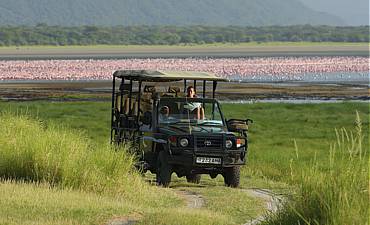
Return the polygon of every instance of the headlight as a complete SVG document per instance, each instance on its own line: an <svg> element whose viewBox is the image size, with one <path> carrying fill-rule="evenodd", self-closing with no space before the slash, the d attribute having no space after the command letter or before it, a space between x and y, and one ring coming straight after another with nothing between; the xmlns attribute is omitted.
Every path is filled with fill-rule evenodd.
<svg viewBox="0 0 370 225"><path fill-rule="evenodd" d="M230 149L231 148L233 144L231 140L226 140L225 144L226 148Z"/></svg>
<svg viewBox="0 0 370 225"><path fill-rule="evenodd" d="M184 138L180 139L180 143L179 141L181 147L187 147L189 143L188 139Z"/></svg>

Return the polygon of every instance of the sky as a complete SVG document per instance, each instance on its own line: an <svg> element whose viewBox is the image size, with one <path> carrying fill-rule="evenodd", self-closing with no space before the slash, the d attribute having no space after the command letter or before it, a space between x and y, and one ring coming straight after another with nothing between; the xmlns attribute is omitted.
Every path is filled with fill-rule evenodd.
<svg viewBox="0 0 370 225"><path fill-rule="evenodd" d="M346 25L369 25L369 0L299 0L307 6L317 11L324 12L337 16L343 19Z"/></svg>

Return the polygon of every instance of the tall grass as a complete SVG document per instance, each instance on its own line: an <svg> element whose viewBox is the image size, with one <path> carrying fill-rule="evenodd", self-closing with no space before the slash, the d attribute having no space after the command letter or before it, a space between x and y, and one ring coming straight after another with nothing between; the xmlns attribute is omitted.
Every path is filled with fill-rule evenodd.
<svg viewBox="0 0 370 225"><path fill-rule="evenodd" d="M291 201L288 201L280 212L270 217L266 224L305 224L309 225L324 224L328 225L355 224L361 225L368 224L369 196L369 189L368 150L363 149L364 136L362 130L362 124L358 113L357 113L355 130L349 132L343 128L336 131L336 141L330 147L330 155L327 161L328 165L321 165L323 161L316 161L306 169L296 168L292 161L292 181L298 185L298 190Z"/></svg>
<svg viewBox="0 0 370 225"><path fill-rule="evenodd" d="M45 182L63 187L96 192L115 193L125 194L125 192L133 192L127 189L131 189L143 187L140 177L133 169L133 157L125 151L125 148L117 150L108 145L95 145L82 134L66 129L54 126L48 126L26 115L15 115L8 112L0 113L0 177L7 179L37 182Z"/></svg>

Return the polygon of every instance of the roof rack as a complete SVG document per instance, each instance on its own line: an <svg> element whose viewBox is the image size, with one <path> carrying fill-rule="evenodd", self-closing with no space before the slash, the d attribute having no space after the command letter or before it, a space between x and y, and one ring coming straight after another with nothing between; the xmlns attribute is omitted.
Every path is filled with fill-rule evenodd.
<svg viewBox="0 0 370 225"><path fill-rule="evenodd" d="M159 82L161 81L164 82L176 81L185 80L195 80L216 81L228 81L227 79L218 77L214 74L205 72L185 71L165 71L143 70L119 70L114 72L113 76L116 77L134 81Z"/></svg>

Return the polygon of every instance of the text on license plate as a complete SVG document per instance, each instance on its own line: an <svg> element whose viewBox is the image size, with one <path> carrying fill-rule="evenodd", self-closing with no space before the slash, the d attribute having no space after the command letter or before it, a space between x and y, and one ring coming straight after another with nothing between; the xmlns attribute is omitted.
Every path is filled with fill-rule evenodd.
<svg viewBox="0 0 370 225"><path fill-rule="evenodd" d="M221 164L221 158L217 158L205 157L196 157L196 163L212 164Z"/></svg>

